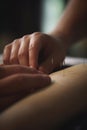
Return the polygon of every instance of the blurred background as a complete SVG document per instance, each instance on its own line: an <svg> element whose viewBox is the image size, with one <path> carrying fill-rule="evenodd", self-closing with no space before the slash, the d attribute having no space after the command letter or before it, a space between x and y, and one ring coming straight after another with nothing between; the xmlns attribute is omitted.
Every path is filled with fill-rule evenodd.
<svg viewBox="0 0 87 130"><path fill-rule="evenodd" d="M34 32L39 31L46 33L52 30L58 21L66 6L69 0L6 0L0 0L0 55L3 51L3 49L5 45L11 42L16 38L19 38L26 34L29 34ZM77 57L83 57L87 58L87 41L85 38L85 40L80 42L80 44L77 44L71 47L67 54L67 55Z"/></svg>

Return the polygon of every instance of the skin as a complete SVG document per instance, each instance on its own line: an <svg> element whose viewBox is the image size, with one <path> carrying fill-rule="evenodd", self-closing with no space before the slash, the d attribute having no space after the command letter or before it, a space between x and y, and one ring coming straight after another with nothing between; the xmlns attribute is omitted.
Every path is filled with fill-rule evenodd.
<svg viewBox="0 0 87 130"><path fill-rule="evenodd" d="M5 130L12 130L17 129L15 130L24 129L32 129L30 130L39 129L47 130L51 127L52 128L57 122L58 124L68 118L68 119L74 115L78 114L79 112L87 110L87 64L85 65L80 65L73 68L67 69L65 71L61 71L57 73L56 72L57 76L52 76L52 77L54 81L52 85L47 89L30 97L28 97L25 99L2 113L0 117L0 129ZM66 55L66 53L70 45L71 45L79 40L81 40L86 37L87 37L87 28L86 30L87 24L87 1L83 0L83 2L80 1L82 0L71 0L68 5L56 28L54 28L54 30L48 34L44 34L40 32L37 32L23 37L14 41L6 46L4 50L3 59L4 64L19 64L29 66L31 66L37 69L46 73L50 73L52 72L54 68L61 66L62 63Z"/></svg>
<svg viewBox="0 0 87 130"><path fill-rule="evenodd" d="M45 74L43 74L35 69L20 65L21 66L17 65L11 65L13 66L7 65L8 66L2 65L4 66L0 66L0 111L2 111L14 103L18 101L18 100L23 98L29 94L33 93L38 90L48 85L51 81L49 77Z"/></svg>
<svg viewBox="0 0 87 130"><path fill-rule="evenodd" d="M87 112L87 64L81 64L83 65L78 65L64 70L53 73L49 76L51 77L53 83L51 84L45 89L30 96L28 96L24 99L21 101L20 101L11 107L7 110L3 112L0 116L0 129L3 130L20 130L18 129L25 130L48 130L55 129L56 124L57 126L83 111L86 112Z"/></svg>
<svg viewBox="0 0 87 130"><path fill-rule="evenodd" d="M61 66L60 65L60 63L62 63L64 58L66 54L65 53L65 48L63 48L63 45L59 43L59 39L54 38L49 35L38 32L34 33L30 35L27 35L20 39L18 39L14 41L10 44L5 47L3 57L4 64L20 64L28 66L31 66L37 69L46 73L52 72L53 68ZM58 55L58 57L55 57L55 55ZM53 64L52 61L52 57L53 59ZM57 63L55 62L58 61ZM59 55L60 54L62 55ZM57 60L58 59L60 60Z"/></svg>
<svg viewBox="0 0 87 130"><path fill-rule="evenodd" d="M67 51L70 46L71 45L79 40L81 40L87 36L87 28L86 30L87 24L87 1L85 0L82 2L79 0L70 0L70 1L58 23L55 27L53 31L48 33L49 34L44 34L40 32L36 32L29 35L26 35L21 38L15 40L11 43L6 46L5 47L3 56L3 60L4 64L19 64L29 66L31 66L37 69L46 73L51 73L55 67L60 67L66 55Z"/></svg>

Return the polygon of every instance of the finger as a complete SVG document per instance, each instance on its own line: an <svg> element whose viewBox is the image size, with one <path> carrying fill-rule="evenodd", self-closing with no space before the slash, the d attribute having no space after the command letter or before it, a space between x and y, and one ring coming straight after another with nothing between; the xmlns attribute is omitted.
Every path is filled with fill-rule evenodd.
<svg viewBox="0 0 87 130"><path fill-rule="evenodd" d="M19 63L18 60L18 52L20 45L20 40L18 39L19 40L15 40L12 44L11 52L10 57L10 63L13 64L18 64Z"/></svg>
<svg viewBox="0 0 87 130"><path fill-rule="evenodd" d="M22 98L33 92L34 92L38 89L40 89L46 86L50 83L50 79L49 77L44 75L43 76L41 75L37 75L39 76L35 75L35 76L31 75L27 75L23 74L24 75L19 74L17 75L12 75L3 79L4 80L0 80L0 94L1 104L0 111L1 111L8 107L15 102L16 102ZM5 103L5 104L2 102L3 100ZM26 81L26 86L25 84ZM33 82L34 81L36 82Z"/></svg>
<svg viewBox="0 0 87 130"><path fill-rule="evenodd" d="M14 74L16 75L12 75L7 77L0 81L1 86L0 87L1 87L0 90L0 95L1 97L5 96L9 96L17 94L27 94L31 92L33 87L34 92L35 91L38 89L40 89L50 84L51 81L49 76L40 74L36 75L38 74L34 75L30 74ZM26 82L26 86L25 84Z"/></svg>
<svg viewBox="0 0 87 130"><path fill-rule="evenodd" d="M21 39L21 43L18 54L19 63L22 65L30 66L29 65L29 58L28 54L29 42L30 41L29 36L25 36Z"/></svg>
<svg viewBox="0 0 87 130"><path fill-rule="evenodd" d="M31 36L29 47L29 65L35 68L39 67L38 66L38 59L40 51L42 47L42 44L39 38L33 36L32 38Z"/></svg>
<svg viewBox="0 0 87 130"><path fill-rule="evenodd" d="M9 44L5 46L3 53L3 63L6 64L10 64L10 57L11 49L12 45L10 44Z"/></svg>
<svg viewBox="0 0 87 130"><path fill-rule="evenodd" d="M44 63L43 61L39 67L39 70L43 72L48 74L52 72L54 68L58 67L59 63L59 61L57 61L56 57L54 55L50 55L52 56L46 57L48 58L44 60Z"/></svg>
<svg viewBox="0 0 87 130"><path fill-rule="evenodd" d="M9 76L13 74L21 73L32 74L41 74L41 72L33 68L28 67L19 65L5 65L7 66L3 65L5 66L0 66L0 78L3 78Z"/></svg>

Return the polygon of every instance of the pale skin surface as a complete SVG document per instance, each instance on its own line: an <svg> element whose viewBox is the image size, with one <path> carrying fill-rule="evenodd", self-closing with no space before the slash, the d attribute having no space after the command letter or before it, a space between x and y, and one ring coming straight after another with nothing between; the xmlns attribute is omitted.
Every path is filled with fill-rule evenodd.
<svg viewBox="0 0 87 130"><path fill-rule="evenodd" d="M22 98L23 98L27 95L32 93L48 85L51 81L49 76L40 72L33 68L25 67L27 66L17 65L11 65L13 66L7 65L8 66L4 65L2 66L0 66L0 112L2 111L14 103Z"/></svg>
<svg viewBox="0 0 87 130"><path fill-rule="evenodd" d="M57 124L58 126L61 122L66 120L82 111L83 111L87 112L87 64L81 64L83 65L79 65L60 71L59 71L50 75L51 78L53 83L50 85L45 89L37 93L27 97L10 108L2 113L0 116L0 129L3 130L20 130L18 129L25 130L47 130L53 128Z"/></svg>
<svg viewBox="0 0 87 130"><path fill-rule="evenodd" d="M70 45L71 45L79 40L83 39L83 38L87 37L87 0L83 0L81 3L81 0L70 0L70 1L61 18L57 25L52 32L49 32L49 34L44 34L40 32L33 33L29 35L26 35L21 38L15 40L11 43L6 46L4 50L3 59L4 64L19 64L29 66L31 66L42 71L46 73L50 73L52 72L54 68L61 66L62 63L66 55L66 53Z"/></svg>

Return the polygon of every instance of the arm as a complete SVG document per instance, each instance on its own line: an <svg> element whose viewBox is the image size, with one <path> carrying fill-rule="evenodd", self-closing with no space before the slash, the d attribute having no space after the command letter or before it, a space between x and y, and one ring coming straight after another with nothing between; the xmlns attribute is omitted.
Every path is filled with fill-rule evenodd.
<svg viewBox="0 0 87 130"><path fill-rule="evenodd" d="M53 84L52 84L46 89L42 91L32 95L31 96L26 98L18 103L12 107L8 109L8 110L1 114L0 119L0 126L2 129L3 130L17 130L21 129L22 130L26 129L27 130L29 129L34 130L38 129L39 130L47 130L53 128L57 124L59 124L67 119L68 121L68 119L82 111L86 111L87 113L87 64L81 64L83 65L79 65L60 71L59 71L50 75L53 81Z"/></svg>
<svg viewBox="0 0 87 130"><path fill-rule="evenodd" d="M70 46L70 44L77 42L77 41L82 39L86 37L87 37L87 2L86 0L80 1L82 0L70 0L70 1L67 6L61 18L60 19L60 20L57 25L56 28L55 27L52 33L52 35L58 37L59 39L59 35L65 42L66 40L66 44L65 46L67 46L67 45Z"/></svg>
<svg viewBox="0 0 87 130"><path fill-rule="evenodd" d="M7 45L4 50L3 61L6 64L19 64L29 66L31 66L37 69L46 73L51 73L57 66L57 68L61 66L66 55L68 49L71 44L75 43L75 42L84 38L87 36L87 28L86 30L87 24L87 2L86 0L80 1L82 0L70 0L70 1L61 18L55 29L54 27L54 30L48 34L44 34L40 32L38 32L28 35L22 37L22 38L14 40L11 44Z"/></svg>

